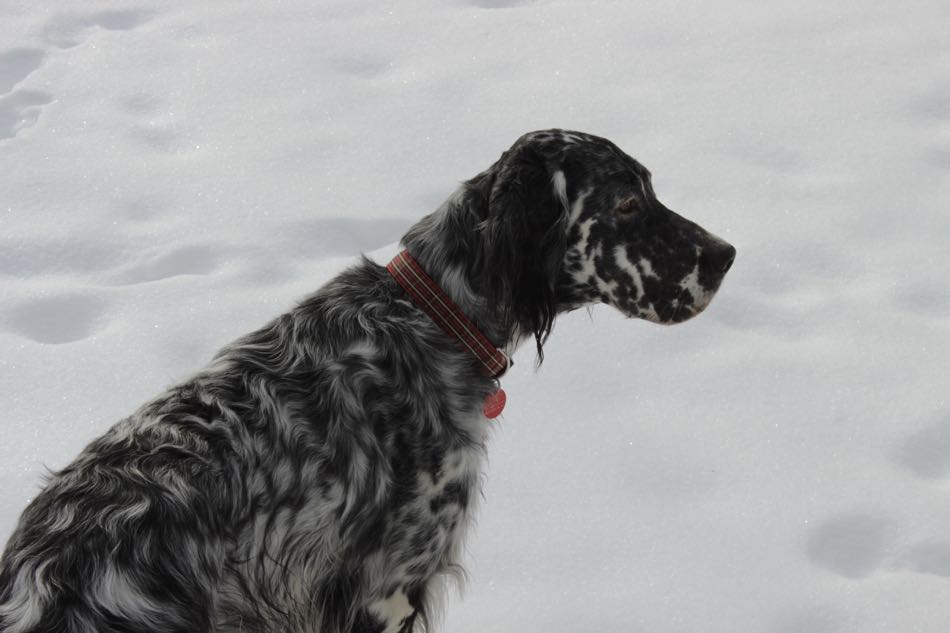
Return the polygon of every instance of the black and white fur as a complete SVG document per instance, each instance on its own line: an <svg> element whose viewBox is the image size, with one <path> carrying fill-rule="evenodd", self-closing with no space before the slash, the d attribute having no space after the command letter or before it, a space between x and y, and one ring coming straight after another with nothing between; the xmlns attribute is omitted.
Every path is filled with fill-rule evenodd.
<svg viewBox="0 0 950 633"><path fill-rule="evenodd" d="M72 464L54 476L24 512L0 562L0 630L4 633L213 632L409 632L428 623L446 576L458 575L460 543L473 515L488 427L480 407L494 383L411 302L382 266L364 259L270 324L225 347L206 368L151 401L89 445ZM522 339L534 337L539 354L557 314L596 302L609 303L628 315L662 323L677 323L698 313L710 302L735 254L734 248L665 208L654 196L648 171L605 138L552 129L525 135L490 168L464 184L438 209L410 229L402 243L491 340L509 351Z"/></svg>

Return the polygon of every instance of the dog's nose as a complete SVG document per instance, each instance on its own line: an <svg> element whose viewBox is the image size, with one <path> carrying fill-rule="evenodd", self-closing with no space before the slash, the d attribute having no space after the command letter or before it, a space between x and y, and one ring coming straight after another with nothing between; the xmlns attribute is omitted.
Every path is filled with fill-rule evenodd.
<svg viewBox="0 0 950 633"><path fill-rule="evenodd" d="M703 267L710 271L721 274L725 274L731 268L736 256L736 249L731 245L725 242L717 242L704 248L700 256L700 262Z"/></svg>

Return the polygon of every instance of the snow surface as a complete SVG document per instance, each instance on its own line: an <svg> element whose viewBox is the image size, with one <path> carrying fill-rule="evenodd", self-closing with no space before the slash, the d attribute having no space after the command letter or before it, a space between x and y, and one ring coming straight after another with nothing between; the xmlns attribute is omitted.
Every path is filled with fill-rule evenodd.
<svg viewBox="0 0 950 633"><path fill-rule="evenodd" d="M449 606L443 630L463 632L579 631L675 633L947 632L950 622L950 410L946 377L950 355L950 45L950 5L944 0L767 2L674 0L662 3L477 0L207 2L3 0L0 11L0 534L8 534L48 468L63 467L85 443L167 385L204 364L219 346L269 320L367 250L384 262L403 230L494 159L524 131L559 125L605 135L650 167L662 200L738 246L738 260L711 309L693 322L670 328L629 321L603 306L560 319L538 372L526 347L505 384L510 403L493 437L480 522L470 541L468 589Z"/></svg>

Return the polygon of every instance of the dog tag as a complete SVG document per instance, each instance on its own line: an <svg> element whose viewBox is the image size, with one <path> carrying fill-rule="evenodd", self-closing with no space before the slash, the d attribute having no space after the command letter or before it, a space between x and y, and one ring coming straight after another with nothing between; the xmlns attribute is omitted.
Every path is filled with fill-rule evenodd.
<svg viewBox="0 0 950 633"><path fill-rule="evenodd" d="M499 416L502 412L506 403L506 394L504 390L499 387L496 391L488 395L485 400L483 406L483 413L487 419L493 419Z"/></svg>

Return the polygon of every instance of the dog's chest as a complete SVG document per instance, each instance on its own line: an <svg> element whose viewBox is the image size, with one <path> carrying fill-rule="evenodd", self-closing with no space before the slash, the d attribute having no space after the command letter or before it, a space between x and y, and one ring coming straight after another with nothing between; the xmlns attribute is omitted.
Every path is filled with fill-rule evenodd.
<svg viewBox="0 0 950 633"><path fill-rule="evenodd" d="M383 549L395 553L395 575L423 576L438 573L442 566L456 562L448 559L452 557L473 510L472 505L477 493L481 463L481 451L466 448L447 452L436 468L419 470L415 476L413 493L406 503L396 508L388 525Z"/></svg>
<svg viewBox="0 0 950 633"><path fill-rule="evenodd" d="M465 530L472 520L473 502L477 497L482 457L481 449L463 448L445 453L436 468L417 471L411 495L393 514L385 529L383 544L370 567L367 601L368 610L380 623L384 632L391 633L402 630L419 608L412 596L428 589L433 579L457 567Z"/></svg>

